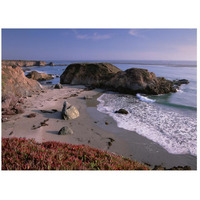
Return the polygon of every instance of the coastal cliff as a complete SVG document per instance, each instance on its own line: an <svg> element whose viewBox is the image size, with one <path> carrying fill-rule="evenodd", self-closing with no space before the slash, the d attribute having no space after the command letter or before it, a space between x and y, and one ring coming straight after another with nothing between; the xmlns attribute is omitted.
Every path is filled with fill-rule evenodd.
<svg viewBox="0 0 200 200"><path fill-rule="evenodd" d="M23 97L25 97L29 96L42 89L42 86L36 81L25 77L24 73L21 68L21 67L3 66L2 67L2 119L7 118L7 115L11 115L20 113L24 112L20 104L23 104Z"/></svg>
<svg viewBox="0 0 200 200"><path fill-rule="evenodd" d="M2 60L2 66L11 66L15 67L17 66L21 67L32 66L45 66L48 64L44 61L36 61L20 60Z"/></svg>

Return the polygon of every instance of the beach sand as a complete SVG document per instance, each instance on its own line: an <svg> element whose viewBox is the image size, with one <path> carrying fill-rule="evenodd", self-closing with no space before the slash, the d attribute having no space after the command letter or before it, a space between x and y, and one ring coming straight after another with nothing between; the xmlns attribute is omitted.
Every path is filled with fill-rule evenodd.
<svg viewBox="0 0 200 200"><path fill-rule="evenodd" d="M169 153L159 145L134 132L119 128L118 128L116 123L112 118L105 114L98 112L96 108L97 102L98 104L97 98L101 95L103 91L99 89L86 91L84 86L78 86L64 85L63 89L53 89L52 86L42 86L44 87L43 91L26 99L24 104L25 108L25 112L11 117L7 122L2 123L2 137L17 137L34 138L37 142L56 141L78 145L82 144L127 157L148 164L152 167L155 165L161 165L168 168L176 166L183 166L188 165L193 169L197 169L197 164L196 157L189 155L177 155ZM61 117L61 112L64 101L66 101L75 106L79 111L80 115L78 118L71 120L63 120ZM71 135L58 135L58 131L64 126L68 126L75 132ZM37 116L31 119L26 116L34 112ZM53 108L58 112L47 113L41 112L41 110L52 111ZM47 126L40 126L40 123L46 121ZM85 99L84 96L89 96L94 97L91 99Z"/></svg>

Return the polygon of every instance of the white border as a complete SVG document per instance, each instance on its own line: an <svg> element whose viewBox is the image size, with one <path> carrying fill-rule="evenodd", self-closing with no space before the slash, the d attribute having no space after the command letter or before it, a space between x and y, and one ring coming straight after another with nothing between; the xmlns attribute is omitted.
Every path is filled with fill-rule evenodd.
<svg viewBox="0 0 200 200"><path fill-rule="evenodd" d="M141 0L135 1L125 0L121 1L105 0L98 1L90 0L77 0L69 1L63 0L51 1L31 0L27 1L23 0L2 0L0 4L0 24L1 28L199 28L199 10L198 1L192 0L188 1L182 0L170 0L166 1L154 0ZM91 172L87 171L83 172L36 172L38 171L30 172L17 172L1 171L0 176L0 184L1 196L5 199L59 199L63 198L84 199L158 199L166 200L173 199L197 199L198 191L199 170L190 172L138 172L127 171L125 172ZM198 39L198 53L200 43ZM200 76L198 68L198 78Z"/></svg>

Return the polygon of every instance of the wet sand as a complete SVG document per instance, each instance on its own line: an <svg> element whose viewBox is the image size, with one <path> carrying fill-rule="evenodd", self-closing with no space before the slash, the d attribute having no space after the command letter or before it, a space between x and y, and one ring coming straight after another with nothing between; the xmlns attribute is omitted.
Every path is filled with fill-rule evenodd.
<svg viewBox="0 0 200 200"><path fill-rule="evenodd" d="M97 95L91 100L87 100L91 102L87 104L88 106L87 110L91 118L95 119L98 123L97 122L97 126L101 127L104 130L114 134L119 138L125 142L128 149L127 150L126 154L128 157L144 163L148 164L152 166L159 165L161 165L167 168L170 168L176 166L189 166L193 169L197 169L197 159L195 156L189 155L172 154L167 152L163 147L147 138L140 135L133 131L130 131L117 127L117 123L111 117L106 114L100 112L96 109L96 105L98 104L97 98L101 95ZM105 124L106 121L108 125Z"/></svg>
<svg viewBox="0 0 200 200"><path fill-rule="evenodd" d="M116 123L112 118L107 115L97 111L96 106L98 102L97 99L103 91L101 90L94 90L86 91L84 86L75 86L65 85L63 89L53 89L49 86L45 86L43 92L37 95L35 95L26 99L24 106L26 106L25 113L12 116L8 122L2 123L2 137L19 137L34 138L37 142L52 141L56 141L74 144L82 144L121 155L141 162L146 163L153 167L155 165L161 165L168 168L176 166L183 166L188 165L193 169L197 169L197 162L196 157L189 155L177 155L169 153L159 145L148 139L134 132L119 128L118 128ZM64 100L73 105L79 110L80 116L73 120L63 120L61 117L61 112ZM61 136L57 132L64 126L68 126L73 130L74 134ZM36 113L36 118L26 118L29 113ZM40 110L51 111L54 109L58 112L48 113L44 113ZM47 120L47 126L40 126L40 123ZM84 96L89 96L94 97L91 99L84 99Z"/></svg>

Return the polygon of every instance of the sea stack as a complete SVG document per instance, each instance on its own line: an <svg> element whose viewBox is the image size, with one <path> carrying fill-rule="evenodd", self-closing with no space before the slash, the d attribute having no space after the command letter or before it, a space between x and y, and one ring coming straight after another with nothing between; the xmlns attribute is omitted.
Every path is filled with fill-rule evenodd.
<svg viewBox="0 0 200 200"><path fill-rule="evenodd" d="M65 84L74 84L72 85L80 84L115 91L122 93L132 94L134 95L138 93L142 93L152 95L163 94L172 92L176 92L173 81L167 80L162 77L157 77L154 73L149 71L145 69L134 68L128 69L125 71L120 70L120 69L113 65L108 63L75 63L77 64L72 64L67 67L63 73L60 78L60 83Z"/></svg>

